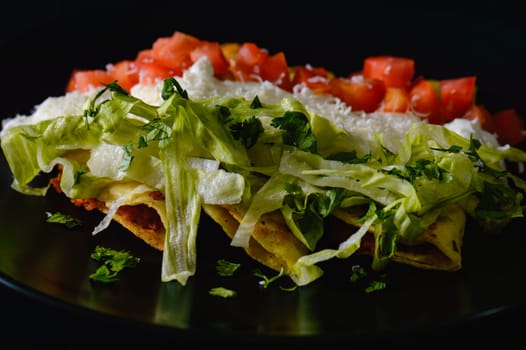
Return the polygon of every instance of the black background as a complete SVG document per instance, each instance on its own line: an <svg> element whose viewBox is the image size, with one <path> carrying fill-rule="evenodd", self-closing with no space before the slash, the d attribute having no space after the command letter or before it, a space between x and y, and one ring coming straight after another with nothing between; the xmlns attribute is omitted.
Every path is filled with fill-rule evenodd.
<svg viewBox="0 0 526 350"><path fill-rule="evenodd" d="M134 58L138 48L149 48L155 38L172 34L175 29L188 32L198 37L220 41L253 41L273 52L285 50L289 64L310 64L324 66L338 74L345 75L359 69L366 56L388 54L412 57L416 63L416 74L436 79L457 77L465 75L477 75L480 89L477 96L493 111L507 107L523 98L519 89L508 89L505 98L492 98L502 94L503 85L526 80L526 70L523 66L525 21L518 5L511 1L479 1L475 3L451 0L439 1L343 1L329 0L312 3L290 1L217 1L206 3L191 1L151 1L147 2L98 0L79 2L53 0L49 1L14 1L0 15L0 31L3 43L12 44L18 55L2 54L3 68L0 72L16 83L8 91L10 100L16 101L2 110L3 116L23 112L47 96L27 87L44 82L48 87L49 95L61 94L68 78L67 71L79 68L102 68L105 64L126 58ZM39 73L31 83L15 78L30 69L38 69ZM48 69L50 63L62 68L60 75ZM27 42L28 37L32 38L30 46L16 43ZM521 114L526 114L525 107L518 105ZM24 99L19 99L20 91L24 91ZM435 68L440 60L440 69Z"/></svg>
<svg viewBox="0 0 526 350"><path fill-rule="evenodd" d="M475 4L455 1L411 2L376 1L372 4L338 1L321 1L309 4L302 2L239 2L216 1L211 4L149 1L144 3L91 1L80 4L64 1L14 2L0 13L1 75L14 85L2 85L3 97L11 100L8 110L1 108L1 118L24 112L47 96L32 88L32 84L48 84L50 94L60 94L68 77L45 72L31 81L15 81L21 70L45 67L50 62L67 67L62 72L77 68L100 68L106 63L133 56L138 48L148 48L156 37L171 34L175 28L205 39L223 41L254 41L273 51L284 50L292 64L309 63L326 66L343 75L359 67L363 57L375 54L398 54L415 58L419 73L437 78L476 74L482 86L479 97L494 110L515 104L525 114L526 89L510 89L502 95L502 81L521 88L526 80L525 58L526 22L518 6L506 1L480 1ZM155 346L166 342L176 347L182 338L156 329L124 323L35 299L0 285L0 342L12 341L21 344L55 344L96 346L100 344L145 345ZM408 336L377 340L378 345L418 345L490 342L506 344L522 340L521 328L524 308L489 316L455 328L448 328L446 333L438 329ZM86 44L81 51L75 44L75 51L60 50L61 56L55 56L55 47L66 45L73 40L84 40ZM50 32L57 34L52 38L44 36L28 47L19 43L27 42L27 38ZM283 344L306 345L315 340L295 341L282 339ZM495 28L510 34L500 39L492 37ZM230 343L255 343L250 339L225 339ZM130 41L129 32L134 33L134 41L119 46L119 39ZM368 346L374 340L368 339L364 344L347 344L347 346ZM207 339L188 339L195 344L207 342Z"/></svg>

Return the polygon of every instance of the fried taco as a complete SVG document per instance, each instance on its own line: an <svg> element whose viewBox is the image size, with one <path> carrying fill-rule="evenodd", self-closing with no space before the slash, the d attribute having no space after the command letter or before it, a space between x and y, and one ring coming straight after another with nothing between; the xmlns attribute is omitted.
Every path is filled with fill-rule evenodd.
<svg viewBox="0 0 526 350"><path fill-rule="evenodd" d="M95 235L116 221L152 247L163 252L161 280L185 283L196 272L196 239L201 214L209 215L231 239L231 245L245 250L251 258L290 277L298 286L309 284L324 275L319 263L339 258L344 265L353 254L370 255L372 269L384 270L391 261L423 269L454 271L461 269L464 232L468 216L476 220L484 231L497 232L522 213L525 181L505 169L505 162L525 162L526 152L511 146L500 146L497 135L484 130L478 120L464 117L474 105L472 101L461 113L444 125L432 122L413 106L392 110L392 93L408 91L417 84L409 73L404 82L370 77L370 73L348 79L309 65L289 67L282 52L272 55L252 43L220 45L177 32L171 37L158 39L150 50L141 51L135 60L109 65L105 71L76 71L70 80L65 96L49 97L30 114L3 120L0 144L13 175L12 188L25 194L45 195L50 188L65 195L73 204L106 214L93 231ZM380 97L376 102L360 94L354 85L372 83ZM32 181L38 175L59 172L43 187L35 187ZM91 85L83 85L93 74L98 78Z"/></svg>

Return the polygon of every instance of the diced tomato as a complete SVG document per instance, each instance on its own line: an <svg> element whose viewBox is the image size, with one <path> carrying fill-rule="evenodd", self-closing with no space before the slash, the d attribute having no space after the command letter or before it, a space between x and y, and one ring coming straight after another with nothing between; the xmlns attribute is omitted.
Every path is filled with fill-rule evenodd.
<svg viewBox="0 0 526 350"><path fill-rule="evenodd" d="M363 76L366 78L372 78L381 80L385 83L386 87L392 87L404 89L408 88L413 78L415 71L414 64L414 60L409 58L390 56L375 56L373 57L369 57L364 60L363 69Z"/></svg>
<svg viewBox="0 0 526 350"><path fill-rule="evenodd" d="M176 76L180 76L184 70L190 67L193 62L189 54L200 44L200 40L190 35L185 34L181 32L176 32L170 37L161 37L154 42L151 53L154 60L161 65L174 70Z"/></svg>
<svg viewBox="0 0 526 350"><path fill-rule="evenodd" d="M389 112L398 112L402 113L407 111L410 105L409 100L409 96L408 92L404 89L391 87L388 87L384 98L380 108L382 111Z"/></svg>
<svg viewBox="0 0 526 350"><path fill-rule="evenodd" d="M141 62L143 63L138 63L137 67L138 71L138 79L140 84L148 85L155 84L159 80L163 80L170 77L174 76L174 70L171 69L154 62Z"/></svg>
<svg viewBox="0 0 526 350"><path fill-rule="evenodd" d="M236 55L236 62L239 67L246 68L249 70L256 66L261 66L268 56L268 51L264 49L259 48L255 43L247 42L242 45Z"/></svg>
<svg viewBox="0 0 526 350"><path fill-rule="evenodd" d="M330 82L331 93L342 100L354 110L357 111L373 112L378 108L384 97L386 92L385 84L381 81L377 79L369 79L358 75L349 79L341 78L333 78Z"/></svg>
<svg viewBox="0 0 526 350"><path fill-rule="evenodd" d="M455 79L441 80L439 87L440 95L441 113L445 121L448 122L458 117L462 117L473 104L476 84L476 76L470 76Z"/></svg>
<svg viewBox="0 0 526 350"><path fill-rule="evenodd" d="M260 74L262 79L275 83L280 87L286 90L291 90L291 81L288 66L284 52L280 52L267 57L264 61L261 67L261 72Z"/></svg>
<svg viewBox="0 0 526 350"><path fill-rule="evenodd" d="M66 88L67 92L75 91L86 92L90 90L90 88L103 86L112 82L113 78L104 70L75 70L72 74Z"/></svg>
<svg viewBox="0 0 526 350"><path fill-rule="evenodd" d="M151 49L145 49L147 50L143 50L139 51L135 59L136 64L137 63L148 62L152 62L154 61L153 54L153 50Z"/></svg>
<svg viewBox="0 0 526 350"><path fill-rule="evenodd" d="M236 54L234 65L232 68L232 72L236 79L248 81L254 80L253 74L254 75L260 76L262 64L268 57L268 51L261 49L255 44L250 42L245 42L239 49Z"/></svg>
<svg viewBox="0 0 526 350"><path fill-rule="evenodd" d="M218 42L214 42L202 41L196 48L191 51L190 56L193 62L197 61L201 56L207 56L214 68L215 75L219 76L225 74L228 70L229 63L223 54L220 44Z"/></svg>
<svg viewBox="0 0 526 350"><path fill-rule="evenodd" d="M124 60L117 63L108 65L107 70L108 74L112 77L112 80L116 80L119 85L126 90L129 91L131 87L138 83L139 78L137 66L134 61Z"/></svg>
<svg viewBox="0 0 526 350"><path fill-rule="evenodd" d="M427 120L433 124L443 124L444 120L440 113L440 102L432 81L420 78L416 80L410 89L409 96L410 109L420 117Z"/></svg>
<svg viewBox="0 0 526 350"><path fill-rule="evenodd" d="M515 109L509 108L497 112L493 114L493 119L495 124L495 128L498 139L500 143L505 144L516 145L524 141L526 138L525 122Z"/></svg>
<svg viewBox="0 0 526 350"><path fill-rule="evenodd" d="M489 132L493 133L496 131L495 127L495 123L493 117L489 111L482 105L477 105L473 104L463 116L464 118L472 120L477 119L483 129Z"/></svg>
<svg viewBox="0 0 526 350"><path fill-rule="evenodd" d="M232 62L231 71L236 80L249 81L254 81L259 79L257 78L275 83L282 88L287 90L291 90L291 82L289 69L284 52L279 52L273 55L269 55L268 51L250 42L245 42L236 53L235 58Z"/></svg>
<svg viewBox="0 0 526 350"><path fill-rule="evenodd" d="M292 83L293 86L297 85L302 83L309 88L318 93L325 93L330 90L329 81L329 77L328 73L325 68L321 67L302 66L295 67L294 77Z"/></svg>

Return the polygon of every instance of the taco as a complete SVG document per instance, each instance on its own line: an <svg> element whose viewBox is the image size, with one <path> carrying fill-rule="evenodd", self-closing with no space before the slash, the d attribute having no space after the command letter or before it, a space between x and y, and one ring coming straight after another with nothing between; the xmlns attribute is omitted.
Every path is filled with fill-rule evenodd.
<svg viewBox="0 0 526 350"><path fill-rule="evenodd" d="M185 283L196 272L196 238L201 212L211 217L231 239L231 245L244 249L251 258L290 277L298 285L306 285L324 275L320 263L332 259L346 260L354 254L370 254L373 268L381 271L392 261L423 269L455 271L461 268L464 231L468 215L478 221L484 230L495 232L506 226L511 219L522 216L524 181L504 168L504 162L524 162L526 153L515 147L501 147L495 134L483 130L479 121L463 117L475 106L472 102L455 118L443 126L430 121L412 107L393 111L392 93L409 91L423 81L406 74L405 81L375 78L364 75L346 79L310 65L289 67L282 52L272 55L252 43L220 45L177 32L172 37L158 39L150 50L141 51L135 60L109 65L105 71L78 71L73 74L64 96L48 98L30 115L4 120L0 144L14 177L12 188L26 194L45 195L50 186L87 210L99 210L106 215L93 232L100 233L114 220L151 246L163 252L161 280ZM31 182L38 174L58 172L45 186L35 187ZM356 83L368 86L365 92L356 87Z"/></svg>

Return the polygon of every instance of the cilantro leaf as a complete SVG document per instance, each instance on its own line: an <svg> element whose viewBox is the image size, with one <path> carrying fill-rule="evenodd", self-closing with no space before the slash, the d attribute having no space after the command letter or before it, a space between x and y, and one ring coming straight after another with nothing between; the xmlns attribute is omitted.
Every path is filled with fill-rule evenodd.
<svg viewBox="0 0 526 350"><path fill-rule="evenodd" d="M90 279L98 282L107 283L112 283L118 280L117 276L119 272L126 268L133 268L140 262L140 258L131 255L130 252L122 250L118 251L113 249L100 246L96 246L95 250L91 253L90 257L94 260L100 262L102 265L97 268L96 272L89 276Z"/></svg>
<svg viewBox="0 0 526 350"><path fill-rule="evenodd" d="M241 266L241 264L229 262L229 261L223 259L219 259L216 264L216 269L217 273L221 276L232 276L237 269Z"/></svg>
<svg viewBox="0 0 526 350"><path fill-rule="evenodd" d="M447 152L452 153L458 153L462 151L462 147L457 145L453 145L446 149L442 148L439 148L431 147L432 150Z"/></svg>
<svg viewBox="0 0 526 350"><path fill-rule="evenodd" d="M367 163L371 158L371 154L369 153L361 157L357 157L357 153L355 150L348 152L340 152L327 157L328 160L336 160L344 163L351 164L356 164Z"/></svg>
<svg viewBox="0 0 526 350"><path fill-rule="evenodd" d="M365 289L365 293L370 293L382 290L386 288L387 286L387 276L384 272L384 274L382 274L376 278L370 281L368 285Z"/></svg>
<svg viewBox="0 0 526 350"><path fill-rule="evenodd" d="M297 147L302 150L313 153L317 153L317 140L310 127L309 121L304 113L295 111L288 111L281 117L273 118L271 125L284 131L282 136L283 144Z"/></svg>
<svg viewBox="0 0 526 350"><path fill-rule="evenodd" d="M86 170L83 166L84 165L80 165L79 169L75 172L74 177L74 185L78 184L82 175L88 172Z"/></svg>
<svg viewBox="0 0 526 350"><path fill-rule="evenodd" d="M209 293L210 295L217 296L224 298L231 298L237 296L237 292L233 290L222 287L220 287L210 288Z"/></svg>
<svg viewBox="0 0 526 350"><path fill-rule="evenodd" d="M226 124L231 121L230 115L231 117L231 112L230 108L227 107L222 105L217 105L216 108L218 119L221 123Z"/></svg>
<svg viewBox="0 0 526 350"><path fill-rule="evenodd" d="M369 293L385 289L387 286L387 274L384 273L378 276L369 276L365 269L360 265L352 265L352 273L349 279L351 283L358 284L360 289L365 285L364 292Z"/></svg>
<svg viewBox="0 0 526 350"><path fill-rule="evenodd" d="M390 175L394 175L407 181L413 184L417 178L423 176L430 180L435 179L443 183L445 183L451 180L451 174L445 170L438 166L437 162L426 159L418 159L414 165L406 165L402 167L395 167L388 169L381 169L382 172Z"/></svg>
<svg viewBox="0 0 526 350"><path fill-rule="evenodd" d="M89 118L95 116L99 112L101 104L96 105L96 101L108 90L119 93L124 95L128 95L128 92L121 87L117 82L118 81L113 81L112 83L106 84L104 88L97 92L97 93L88 105L88 107L84 110L83 115L85 122L86 129L90 130L89 129Z"/></svg>
<svg viewBox="0 0 526 350"><path fill-rule="evenodd" d="M252 101L250 105L251 110L252 109L256 109L264 107L263 106L259 99L260 98L256 95Z"/></svg>
<svg viewBox="0 0 526 350"><path fill-rule="evenodd" d="M314 205L317 212L324 218L328 217L336 208L340 207L342 202L346 195L347 191L342 188L332 188L316 196Z"/></svg>
<svg viewBox="0 0 526 350"><path fill-rule="evenodd" d="M108 89L112 92L116 92L123 95L129 95L127 91L119 85L117 81L114 81L110 83L105 85L105 89Z"/></svg>
<svg viewBox="0 0 526 350"><path fill-rule="evenodd" d="M168 100L171 96L177 92L182 98L187 99L188 99L188 95L187 91L183 89L179 83L174 77L166 78L163 82L163 86L162 93L161 95L163 100Z"/></svg>
<svg viewBox="0 0 526 350"><path fill-rule="evenodd" d="M473 135L470 136L470 143L468 149L463 152L473 161L475 165L481 173L485 173L496 178L498 178L506 175L508 171L502 171L494 169L490 167L483 161L478 153L478 149L480 148L482 144L480 140L473 138ZM459 153L463 150L462 147L453 145L446 149L436 148L432 148L433 150L444 151L454 153Z"/></svg>
<svg viewBox="0 0 526 350"><path fill-rule="evenodd" d="M358 265L353 265L352 268L352 273L350 277L350 281L353 282L353 283L363 279L368 275L364 268L362 266Z"/></svg>
<svg viewBox="0 0 526 350"><path fill-rule="evenodd" d="M514 216L522 216L521 202L523 197L522 193L517 192L511 187L509 187L504 184L484 182L484 190L477 195L479 201L475 211L475 217L482 225L487 232L499 232Z"/></svg>
<svg viewBox="0 0 526 350"><path fill-rule="evenodd" d="M239 123L232 124L230 127L231 132L235 140L240 140L243 145L248 149L255 145L259 137L264 131L262 124L260 119L254 116L243 121Z"/></svg>
<svg viewBox="0 0 526 350"><path fill-rule="evenodd" d="M73 217L70 215L57 212L54 213L46 212L47 217L46 222L52 223L56 223L65 225L67 228L71 229L82 225L82 221Z"/></svg>
<svg viewBox="0 0 526 350"><path fill-rule="evenodd" d="M118 280L117 276L117 272L113 271L111 271L106 265L102 265L97 268L96 272L90 275L89 278L95 281L103 283L107 283L107 284L115 282Z"/></svg>

